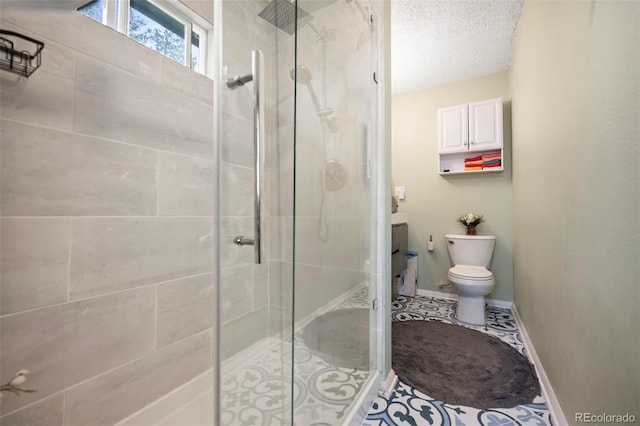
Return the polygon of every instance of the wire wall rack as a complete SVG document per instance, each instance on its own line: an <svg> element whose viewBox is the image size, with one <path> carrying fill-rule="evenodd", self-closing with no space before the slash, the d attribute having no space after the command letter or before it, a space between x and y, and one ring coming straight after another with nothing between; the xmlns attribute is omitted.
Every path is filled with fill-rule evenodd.
<svg viewBox="0 0 640 426"><path fill-rule="evenodd" d="M0 30L0 69L8 71L28 78L41 64L41 53L44 47L44 43L16 32L4 30Z"/></svg>

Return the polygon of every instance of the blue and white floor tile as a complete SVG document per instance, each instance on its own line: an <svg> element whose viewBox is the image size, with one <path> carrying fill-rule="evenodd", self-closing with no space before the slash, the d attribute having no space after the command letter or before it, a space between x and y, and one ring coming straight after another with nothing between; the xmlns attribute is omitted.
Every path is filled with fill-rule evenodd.
<svg viewBox="0 0 640 426"><path fill-rule="evenodd" d="M451 405L434 399L399 381L389 399L377 397L363 425L370 426L384 426L399 425L406 426L439 425L472 426L476 425L491 426L532 425L541 426L552 425L550 413L542 396L538 396L533 403L506 409L479 409L470 407ZM455 312L455 301L451 300L417 296L413 297L400 296L394 301L392 317L393 321L421 320L438 321L464 326L499 338L527 356L523 341L510 310L489 307L486 312L486 326L470 326L458 321Z"/></svg>
<svg viewBox="0 0 640 426"><path fill-rule="evenodd" d="M221 413L223 424L255 426L278 426L291 424L291 408L293 402L294 424L299 426L322 425L341 425L350 408L369 375L369 371L337 367L329 364L311 352L305 345L300 335L296 333L294 337L295 347L292 366L291 339L274 345L269 349L245 362L232 373L226 373L221 385L222 389ZM369 306L367 289L365 286L332 309L340 309ZM289 383L294 370L293 390Z"/></svg>

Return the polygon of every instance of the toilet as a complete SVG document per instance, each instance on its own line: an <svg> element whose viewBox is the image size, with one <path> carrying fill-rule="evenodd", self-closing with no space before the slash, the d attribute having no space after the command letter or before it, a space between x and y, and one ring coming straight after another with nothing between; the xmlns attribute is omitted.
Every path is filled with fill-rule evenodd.
<svg viewBox="0 0 640 426"><path fill-rule="evenodd" d="M460 321L474 325L485 325L484 311L485 303L484 297L491 292L495 284L495 279L489 268L491 263L496 240L496 236L484 235L464 235L446 234L448 252L453 266L448 270L448 280L459 296L457 307L457 316Z"/></svg>

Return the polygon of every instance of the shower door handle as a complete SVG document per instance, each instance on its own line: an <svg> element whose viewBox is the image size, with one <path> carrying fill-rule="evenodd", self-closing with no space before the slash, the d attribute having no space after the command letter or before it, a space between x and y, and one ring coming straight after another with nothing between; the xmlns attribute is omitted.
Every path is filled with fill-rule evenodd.
<svg viewBox="0 0 640 426"><path fill-rule="evenodd" d="M226 84L228 88L235 89L242 86L249 81L253 81L253 86L254 150L255 161L254 176L254 238L252 239L241 236L234 238L234 243L241 246L246 245L254 245L254 255L256 264L262 263L261 238L261 213L262 195L261 186L263 169L262 164L264 137L264 101L262 92L264 87L264 58L261 49L252 50L252 73L248 75L234 77L227 80Z"/></svg>
<svg viewBox="0 0 640 426"><path fill-rule="evenodd" d="M263 151L265 133L264 130L264 100L263 96L264 82L264 58L261 49L252 50L252 71L254 83L253 91L254 143L255 165L254 173L255 182L254 212L254 248L255 264L262 264L261 239L261 213L262 195L261 186L263 169L262 164Z"/></svg>

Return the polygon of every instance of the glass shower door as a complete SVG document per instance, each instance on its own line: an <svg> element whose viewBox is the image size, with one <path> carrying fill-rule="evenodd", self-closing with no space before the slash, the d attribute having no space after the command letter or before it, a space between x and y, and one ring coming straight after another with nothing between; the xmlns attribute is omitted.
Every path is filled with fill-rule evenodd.
<svg viewBox="0 0 640 426"><path fill-rule="evenodd" d="M218 193L218 285L217 410L220 424L275 425L347 424L353 421L354 410L377 370L376 312L373 307L378 282L376 228L377 218L375 95L371 9L365 1L224 0L215 2L218 63L216 106Z"/></svg>
<svg viewBox="0 0 640 426"><path fill-rule="evenodd" d="M292 225L295 237L294 260L294 377L304 384L305 399L294 407L294 421L301 425L321 424L334 425L357 423L356 411L362 400L368 380L373 377L377 367L376 312L374 308L376 293L376 170L374 163L376 149L374 57L375 50L372 7L365 1L344 1L302 0L297 2L303 16L298 23L296 66L295 70L297 84L295 146L295 213Z"/></svg>
<svg viewBox="0 0 640 426"><path fill-rule="evenodd" d="M217 350L219 422L225 425L291 425L291 400L294 392L291 369L292 278L291 257L292 237L282 232L285 219L293 216L292 191L294 84L288 73L294 62L295 32L295 5L287 1L279 2L221 0L215 3L216 30L218 53L216 124L218 149L217 163L219 180L218 197L218 346Z"/></svg>

